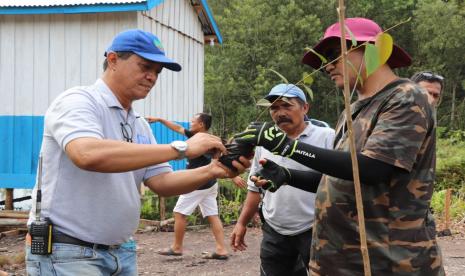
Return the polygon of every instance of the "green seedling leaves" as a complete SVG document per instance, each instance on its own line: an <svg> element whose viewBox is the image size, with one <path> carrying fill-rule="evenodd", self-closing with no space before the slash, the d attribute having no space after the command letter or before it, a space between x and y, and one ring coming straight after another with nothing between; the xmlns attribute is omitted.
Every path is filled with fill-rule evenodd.
<svg viewBox="0 0 465 276"><path fill-rule="evenodd" d="M374 44L367 43L365 47L364 60L365 58L366 71L367 77L377 70L379 67L387 62L392 53L393 47L393 39L389 34L385 33L381 33L377 36Z"/></svg>
<svg viewBox="0 0 465 276"><path fill-rule="evenodd" d="M314 81L314 80L310 73L304 72L302 76L302 80L304 85L311 85Z"/></svg>
<svg viewBox="0 0 465 276"><path fill-rule="evenodd" d="M283 82L287 84L289 84L289 81L281 74L275 70L271 69L266 69L274 73L279 77L280 77Z"/></svg>
<svg viewBox="0 0 465 276"><path fill-rule="evenodd" d="M364 56L366 68L366 71L367 77L377 70L379 66L380 68L379 52L378 48L375 45L371 44L366 44L365 49Z"/></svg>
<svg viewBox="0 0 465 276"><path fill-rule="evenodd" d="M392 54L393 46L393 39L389 34L385 33L381 33L376 37L375 46L376 46L378 50L379 60L380 65L381 65L385 64L391 55Z"/></svg>

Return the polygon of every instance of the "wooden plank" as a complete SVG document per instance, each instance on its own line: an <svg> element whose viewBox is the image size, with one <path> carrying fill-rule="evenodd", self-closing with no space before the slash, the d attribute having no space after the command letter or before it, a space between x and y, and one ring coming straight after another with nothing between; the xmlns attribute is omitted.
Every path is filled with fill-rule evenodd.
<svg viewBox="0 0 465 276"><path fill-rule="evenodd" d="M12 226L25 227L27 223L27 219L10 219L2 218L4 219L0 219L0 226L4 227L5 226Z"/></svg>
<svg viewBox="0 0 465 276"><path fill-rule="evenodd" d="M16 211L1 210L3 211L0 211L0 218L5 218L22 219L28 219L29 216L28 213Z"/></svg>

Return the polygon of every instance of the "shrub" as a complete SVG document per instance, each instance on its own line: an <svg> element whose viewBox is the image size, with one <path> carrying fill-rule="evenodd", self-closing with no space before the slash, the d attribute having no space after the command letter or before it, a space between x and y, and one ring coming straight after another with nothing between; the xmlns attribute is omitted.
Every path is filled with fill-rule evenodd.
<svg viewBox="0 0 465 276"><path fill-rule="evenodd" d="M456 191L459 191L465 184L465 131L448 131L443 128L438 128L437 153L436 180L435 190L438 191L448 188L452 188Z"/></svg>
<svg viewBox="0 0 465 276"><path fill-rule="evenodd" d="M140 217L144 219L158 220L160 219L159 200L159 196L148 189L145 193L141 199L141 213ZM166 218L172 217L172 212L175 205L178 197L169 197L165 199L165 214Z"/></svg>
<svg viewBox="0 0 465 276"><path fill-rule="evenodd" d="M450 218L453 220L459 220L465 217L465 200L463 196L463 191L458 191L453 193L451 197L450 214ZM445 209L444 211L445 204L446 190L442 190L433 193L431 201L431 206L437 216L445 217Z"/></svg>

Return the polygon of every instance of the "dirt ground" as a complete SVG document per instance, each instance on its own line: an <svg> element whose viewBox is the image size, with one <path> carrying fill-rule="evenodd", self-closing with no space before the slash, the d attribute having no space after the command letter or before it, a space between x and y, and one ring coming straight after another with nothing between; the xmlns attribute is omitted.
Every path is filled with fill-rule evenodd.
<svg viewBox="0 0 465 276"><path fill-rule="evenodd" d="M177 257L168 257L155 254L158 249L169 247L174 236L172 232L156 232L140 233L135 236L138 243L138 263L139 275L259 275L259 250L261 238L261 230L257 228L249 228L246 237L247 251L238 253L231 252L227 261L201 259L201 253L205 251L212 251L214 247L213 236L208 228L194 231L187 231L185 239L185 250L183 256ZM440 237L439 241L445 261L445 267L448 276L465 276L465 233L459 233L449 237ZM0 240L0 261L4 260L7 255L9 259L17 259L20 264L7 264L0 268L12 275L25 275L24 264L20 261L23 250L24 237L5 237ZM232 226L227 226L224 231L228 242Z"/></svg>

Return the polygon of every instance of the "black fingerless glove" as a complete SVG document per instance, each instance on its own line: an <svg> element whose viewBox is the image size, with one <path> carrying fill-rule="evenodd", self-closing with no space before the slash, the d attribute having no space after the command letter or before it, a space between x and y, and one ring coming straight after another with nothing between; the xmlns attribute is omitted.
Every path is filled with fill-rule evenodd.
<svg viewBox="0 0 465 276"><path fill-rule="evenodd" d="M219 158L219 161L224 165L233 171L236 171L236 168L231 163L235 160L239 162L239 157L242 156L249 158L253 157L254 151L253 153L254 147L254 146L250 144L240 144L233 140L231 143L225 145L225 146L227 150L227 154L223 155Z"/></svg>
<svg viewBox="0 0 465 276"><path fill-rule="evenodd" d="M256 146L261 146L265 148L271 152L275 154L287 157L293 152L293 148L296 141L293 140L287 137L288 136L273 123L269 122L264 123L252 122L246 129L246 130L234 136L237 143L244 144L248 144Z"/></svg>
<svg viewBox="0 0 465 276"><path fill-rule="evenodd" d="M291 180L291 175L288 169L284 167L280 166L271 160L265 159L266 163L253 175L256 176L260 179L266 179L268 183L261 187L271 192L275 192L277 190L283 185L287 185Z"/></svg>

